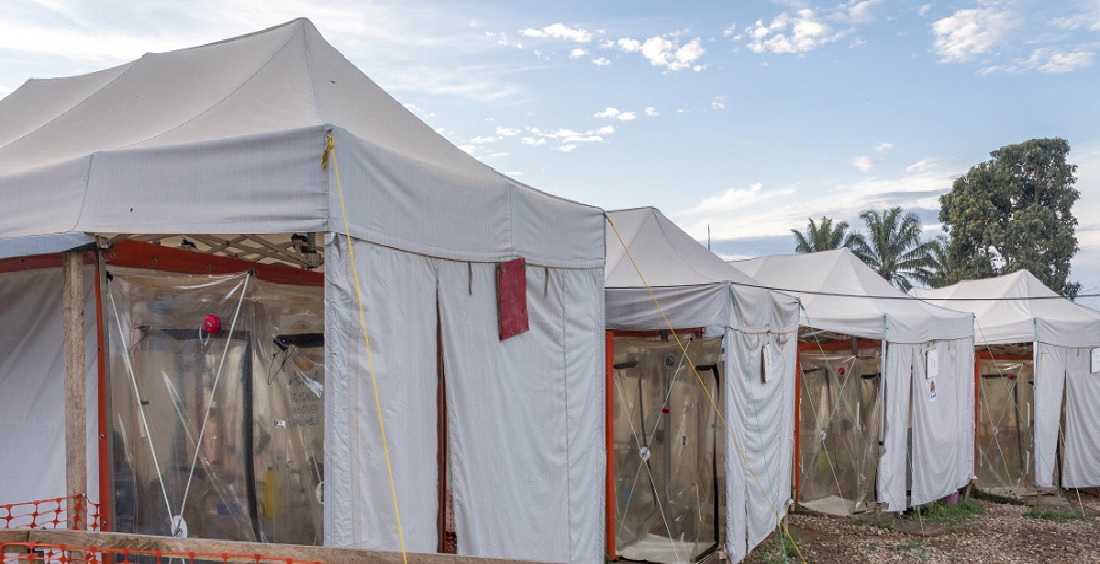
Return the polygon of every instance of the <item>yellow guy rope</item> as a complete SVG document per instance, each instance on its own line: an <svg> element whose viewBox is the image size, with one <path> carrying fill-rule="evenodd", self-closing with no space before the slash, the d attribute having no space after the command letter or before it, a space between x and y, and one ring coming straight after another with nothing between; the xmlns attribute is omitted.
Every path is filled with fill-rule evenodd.
<svg viewBox="0 0 1100 564"><path fill-rule="evenodd" d="M611 218L605 214L605 218L622 246L626 255L650 296L669 330L688 362L697 380L726 431L730 439L760 490L769 504L774 516L779 520L782 530L790 540L801 562L807 562L790 533L785 520L779 518L779 513L759 478L752 467L746 455L733 434L732 430L722 413L690 357L687 350L672 325L652 289L648 284Z"/></svg>
<svg viewBox="0 0 1100 564"><path fill-rule="evenodd" d="M339 195L345 235L346 234L349 257L354 279L360 322L364 339L368 364L368 369L372 385L383 448L398 535L404 564L408 564L406 550L389 450L383 417L376 377L371 350L360 283L350 231L344 195L336 157L334 137L330 132L327 136L327 142L321 165L323 169L327 168L330 155Z"/></svg>

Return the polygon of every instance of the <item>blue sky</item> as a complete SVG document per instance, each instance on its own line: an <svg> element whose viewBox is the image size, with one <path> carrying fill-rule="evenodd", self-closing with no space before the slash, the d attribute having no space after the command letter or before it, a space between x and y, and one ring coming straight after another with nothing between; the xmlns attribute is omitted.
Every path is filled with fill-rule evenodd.
<svg viewBox="0 0 1100 564"><path fill-rule="evenodd" d="M7 0L0 6L0 97L30 78L81 74L137 58L143 53L192 46L265 28L301 16L309 17L328 40L384 88L452 142L493 167L541 190L608 208L656 205L698 239L706 239L709 226L714 250L730 257L792 252L791 228L805 228L807 217L831 216L860 226L859 211L898 205L920 213L929 234L936 234L938 199L957 177L998 147L1036 137L1061 136L1070 142L1082 197L1075 208L1081 248L1070 275L1096 294L1100 286L1100 0L908 1L904 0L688 2L622 1L464 1L375 2L274 0L215 1Z"/></svg>

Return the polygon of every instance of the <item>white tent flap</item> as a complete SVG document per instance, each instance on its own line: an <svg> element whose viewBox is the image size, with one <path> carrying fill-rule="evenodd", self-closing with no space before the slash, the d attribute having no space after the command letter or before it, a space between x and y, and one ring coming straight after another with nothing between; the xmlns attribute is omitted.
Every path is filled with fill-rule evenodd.
<svg viewBox="0 0 1100 564"><path fill-rule="evenodd" d="M973 353L968 341L940 341L932 344L913 365L912 505L922 505L939 499L966 485L973 472L973 434L974 416L973 385L971 375ZM929 355L938 355L938 370L928 370Z"/></svg>
<svg viewBox="0 0 1100 564"><path fill-rule="evenodd" d="M599 478L603 470L599 451L587 447L600 441L602 392L594 376L600 332L598 304L591 298L598 289L598 271L527 269L529 331L503 341L498 336L495 266L438 261L440 305L447 398L450 459L454 483L455 520L460 554L488 557L558 561L587 561L599 554L601 513ZM567 350L568 345L580 346L578 351Z"/></svg>
<svg viewBox="0 0 1100 564"><path fill-rule="evenodd" d="M1062 486L1068 488L1097 487L1100 483L1100 429L1097 424L1097 406L1100 406L1100 373L1091 373L1090 368L1090 350L1079 348L1073 350L1072 359L1067 364L1066 384L1065 433L1065 444L1063 460Z"/></svg>
<svg viewBox="0 0 1100 564"><path fill-rule="evenodd" d="M406 549L413 552L434 552L437 546L436 385L436 279L430 259L358 241L353 242L372 356L367 356L359 316L359 303L346 240L338 238L326 246L326 327L325 476L325 545L399 551L400 545L370 372L371 363L377 380Z"/></svg>

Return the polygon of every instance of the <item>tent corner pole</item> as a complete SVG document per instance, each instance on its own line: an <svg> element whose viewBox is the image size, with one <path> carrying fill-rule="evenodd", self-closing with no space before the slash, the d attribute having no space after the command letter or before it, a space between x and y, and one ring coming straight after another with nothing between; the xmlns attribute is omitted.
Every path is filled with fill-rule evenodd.
<svg viewBox="0 0 1100 564"><path fill-rule="evenodd" d="M65 428L66 496L70 497L68 515L72 528L87 529L87 505L78 498L74 506L72 496L87 496L87 426L86 383L84 333L84 280L83 271L84 253L80 251L67 251L62 254L63 349L65 357L65 372L63 381L65 410L64 415Z"/></svg>
<svg viewBox="0 0 1100 564"><path fill-rule="evenodd" d="M606 452L605 511L606 541L606 556L610 561L619 560L616 551L615 526L616 503L615 488L614 447L614 396L613 392L614 380L614 331L605 331L605 454Z"/></svg>
<svg viewBox="0 0 1100 564"><path fill-rule="evenodd" d="M801 398L802 376L801 358L799 354L796 359L795 368L796 368L795 381L794 406L794 435L792 465L792 497L796 507L798 507L800 490L800 451L801 437L800 433L801 423Z"/></svg>

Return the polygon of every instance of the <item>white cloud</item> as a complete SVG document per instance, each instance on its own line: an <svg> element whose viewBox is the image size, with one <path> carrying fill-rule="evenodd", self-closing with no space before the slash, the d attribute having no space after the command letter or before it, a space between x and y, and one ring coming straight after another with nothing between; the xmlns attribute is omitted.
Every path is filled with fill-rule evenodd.
<svg viewBox="0 0 1100 564"><path fill-rule="evenodd" d="M1021 24L1021 20L1011 12L995 7L959 10L952 15L933 22L932 29L935 36L934 49L940 56L940 61L946 63L964 62L976 56L989 52L1006 38L1009 32Z"/></svg>
<svg viewBox="0 0 1100 564"><path fill-rule="evenodd" d="M927 172L941 168L950 162L946 160L928 157L920 160L906 167L906 172L911 173L920 173Z"/></svg>
<svg viewBox="0 0 1100 564"><path fill-rule="evenodd" d="M468 154L473 155L477 148L476 145L464 144L462 145L458 145L457 147Z"/></svg>
<svg viewBox="0 0 1100 564"><path fill-rule="evenodd" d="M565 144L558 147L552 149L552 150L569 153L573 151L577 148L577 144Z"/></svg>
<svg viewBox="0 0 1100 564"><path fill-rule="evenodd" d="M559 22L544 27L539 29L528 28L520 31L520 34L526 37L537 38L549 38L573 41L579 43L586 43L591 42L593 37L592 33L580 28L573 28Z"/></svg>
<svg viewBox="0 0 1100 564"><path fill-rule="evenodd" d="M1056 18L1050 22L1053 26L1069 30L1086 29L1093 31L1100 31L1100 4L1096 4L1096 9L1094 14L1082 14L1066 17Z"/></svg>
<svg viewBox="0 0 1100 564"><path fill-rule="evenodd" d="M695 63L705 52L700 39L696 38L685 44L681 45L676 41L670 38L672 34L648 38L641 46L641 53L652 65L666 68L671 71L690 69L697 71L702 70L702 66Z"/></svg>
<svg viewBox="0 0 1100 564"><path fill-rule="evenodd" d="M622 51L628 53L635 53L641 51L642 47L642 43L637 40L630 38L620 38L614 42L614 45L618 47Z"/></svg>
<svg viewBox="0 0 1100 564"><path fill-rule="evenodd" d="M636 112L624 112L614 107L607 107L606 109L593 115L594 118L601 119L615 119L624 121L628 121L636 119Z"/></svg>
<svg viewBox="0 0 1100 564"><path fill-rule="evenodd" d="M735 188L728 189L719 195L705 198L696 207L680 212L684 215L693 215L705 213L718 213L735 211L783 196L789 196L795 192L792 188L764 191L762 183L757 182L746 188L739 189Z"/></svg>
<svg viewBox="0 0 1100 564"><path fill-rule="evenodd" d="M509 128L497 127L495 131L496 135L511 136L518 135L522 130L514 128Z"/></svg>
<svg viewBox="0 0 1100 564"><path fill-rule="evenodd" d="M710 225L712 238L720 240L754 237L789 236L791 228L804 229L807 218L823 215L859 226L858 214L864 209L882 209L899 205L904 209L938 209L938 196L948 191L957 174L944 170L936 173L907 174L889 178L869 178L850 183L830 181L819 183L812 191L794 186L777 189L764 189L755 184L747 188L727 190L718 195L705 198L696 206L673 215L673 219L696 238L704 238ZM799 197L790 197L797 193Z"/></svg>
<svg viewBox="0 0 1100 564"><path fill-rule="evenodd" d="M894 148L894 143L883 142L878 144L873 147L874 151L878 153L882 153L890 150Z"/></svg>
<svg viewBox="0 0 1100 564"><path fill-rule="evenodd" d="M720 110L726 108L726 105L724 101L724 97L716 97L712 99L711 106L712 109Z"/></svg>
<svg viewBox="0 0 1100 564"><path fill-rule="evenodd" d="M588 54L588 50L581 48L575 48L570 51L569 55L569 59L578 59Z"/></svg>
<svg viewBox="0 0 1100 564"><path fill-rule="evenodd" d="M547 141L546 138L537 138L525 137L521 139L522 144L536 146L541 145L545 145Z"/></svg>
<svg viewBox="0 0 1100 564"><path fill-rule="evenodd" d="M918 15L923 17L924 16L931 10L932 6L931 4L926 4L921 6L920 6L918 10Z"/></svg>
<svg viewBox="0 0 1100 564"><path fill-rule="evenodd" d="M851 160L851 164L861 172L866 172L870 171L874 167L874 163L871 157L867 156L857 156Z"/></svg>
<svg viewBox="0 0 1100 564"><path fill-rule="evenodd" d="M984 74L999 72L1014 73L1030 71L1036 71L1053 74L1067 73L1092 65L1095 59L1095 53L1091 51L1080 50L1072 51L1063 51L1052 48L1040 48L1033 51L1030 57L1018 59L1007 65L996 65L983 68L980 72Z"/></svg>
<svg viewBox="0 0 1100 564"><path fill-rule="evenodd" d="M644 107L644 115L648 117L656 117L660 115L656 108L652 107Z"/></svg>
<svg viewBox="0 0 1100 564"><path fill-rule="evenodd" d="M1046 56L1046 61L1037 67L1039 71L1049 73L1061 73L1070 72L1077 69L1092 65L1094 58L1094 53L1089 51L1081 51L1067 52L1055 51Z"/></svg>
<svg viewBox="0 0 1100 564"><path fill-rule="evenodd" d="M608 125L609 126L604 126L597 129L596 132L597 135L607 135L614 134L615 130L614 126Z"/></svg>
<svg viewBox="0 0 1100 564"><path fill-rule="evenodd" d="M491 136L485 137L481 136L477 136L470 140L470 143L476 145L481 145L495 143L503 139L503 137L499 136Z"/></svg>
<svg viewBox="0 0 1100 564"><path fill-rule="evenodd" d="M882 3L882 0L850 0L846 5L842 5L839 9L837 19L849 21L855 23L869 23L874 21L875 17L872 8Z"/></svg>
<svg viewBox="0 0 1100 564"><path fill-rule="evenodd" d="M592 60L592 62L598 66L605 66L610 65L613 63L608 59L604 58L600 57L602 58L597 58Z"/></svg>
<svg viewBox="0 0 1100 564"><path fill-rule="evenodd" d="M796 12L793 16L783 12L766 25L761 19L745 30L749 39L747 46L752 52L759 54L767 52L784 54L797 53L805 53L826 44L836 41L845 35L845 31L835 31L811 9L803 9Z"/></svg>

